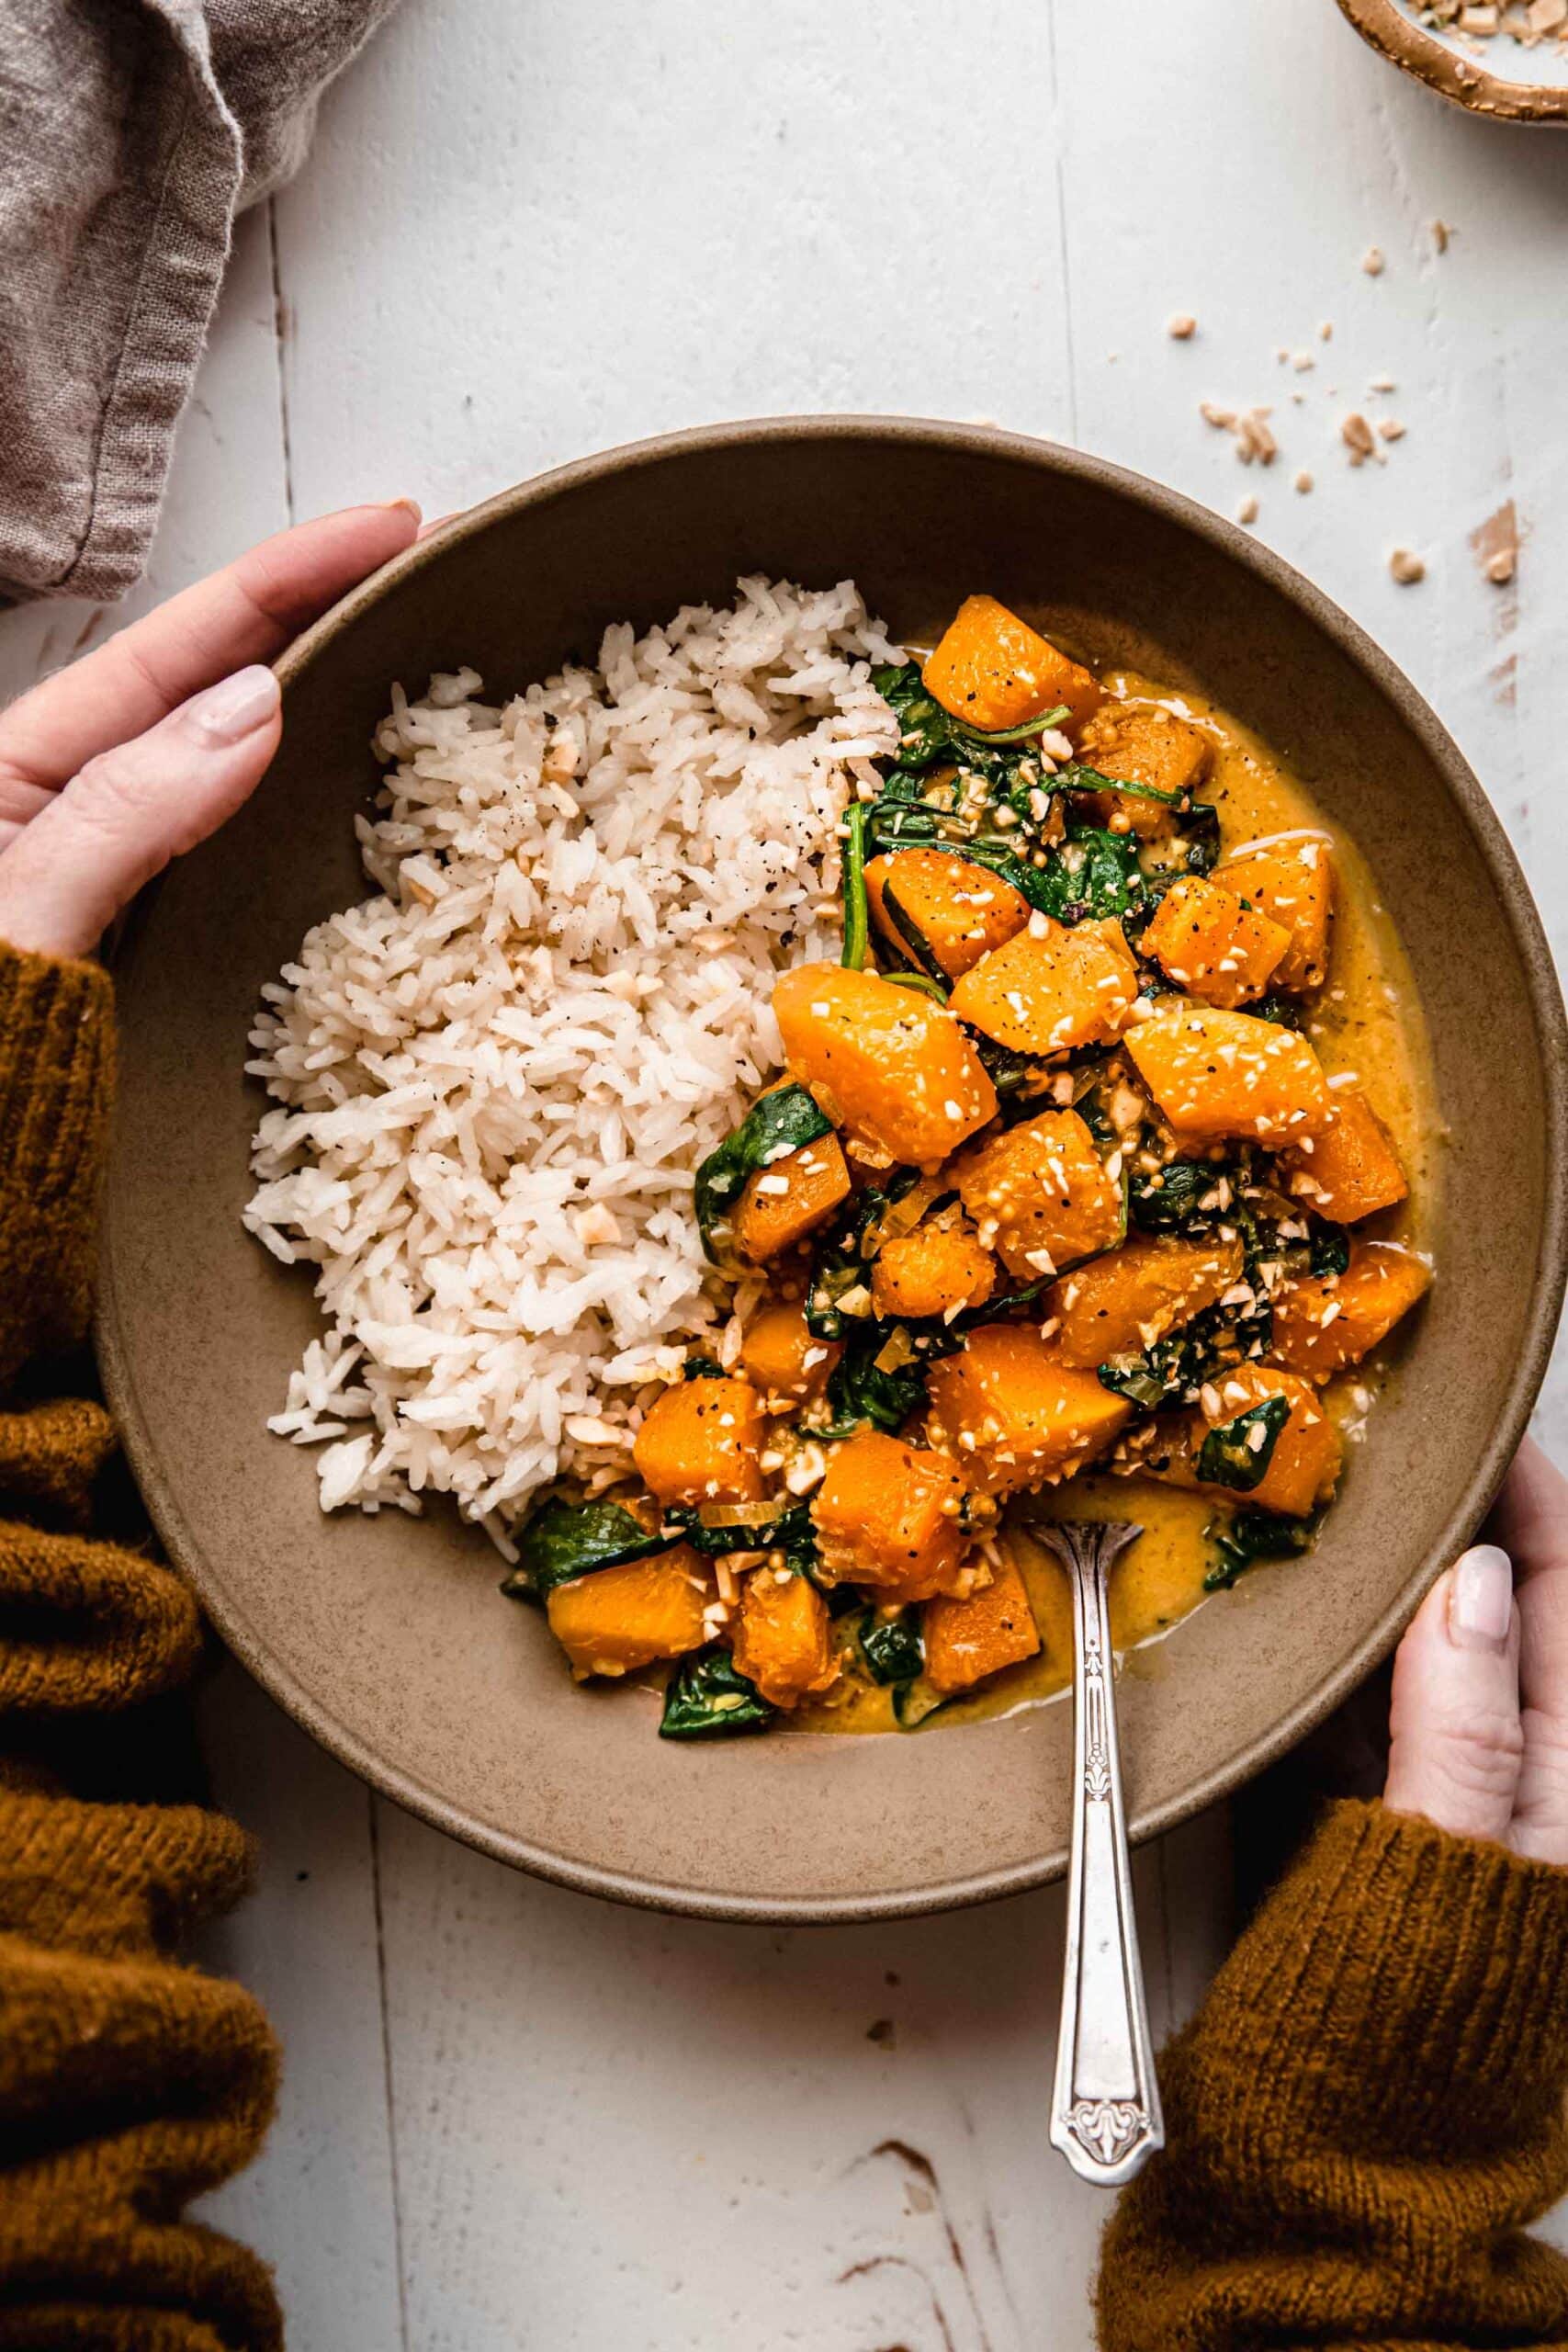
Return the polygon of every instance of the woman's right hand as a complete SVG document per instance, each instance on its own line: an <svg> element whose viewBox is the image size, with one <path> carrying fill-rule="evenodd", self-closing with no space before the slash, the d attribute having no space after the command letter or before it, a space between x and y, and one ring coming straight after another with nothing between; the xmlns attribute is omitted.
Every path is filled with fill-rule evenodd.
<svg viewBox="0 0 1568 2352"><path fill-rule="evenodd" d="M267 663L338 598L412 542L420 526L418 506L405 499L332 514L274 537L137 621L0 712L0 939L14 948L65 957L90 955L110 922L164 864L213 833L258 785L276 748L282 727L278 684Z"/></svg>
<svg viewBox="0 0 1568 2352"><path fill-rule="evenodd" d="M1438 1580L1403 1639L1395 1660L1385 1803L1395 1811L1423 1815L1445 1830L1495 1840L1531 1859L1568 1866L1568 1481L1533 1442L1527 1439L1515 1461L1485 1532L1493 1539L1466 1552Z"/></svg>

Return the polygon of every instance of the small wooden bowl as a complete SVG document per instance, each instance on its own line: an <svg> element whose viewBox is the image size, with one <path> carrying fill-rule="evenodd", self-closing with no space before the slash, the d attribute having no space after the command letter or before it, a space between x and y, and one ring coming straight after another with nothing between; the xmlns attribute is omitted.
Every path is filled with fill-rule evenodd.
<svg viewBox="0 0 1568 2352"><path fill-rule="evenodd" d="M499 695L593 651L608 621L654 622L759 569L817 583L853 575L896 631L916 638L982 585L1090 651L1205 693L1281 747L1329 820L1355 837L1406 946L1427 1015L1444 1122L1438 1282L1313 1556L1259 1571L1174 1629L1159 1679L1128 1678L1122 1699L1132 1836L1159 1832L1253 1773L1337 1705L1389 1648L1434 1577L1472 1535L1528 1419L1555 1332L1568 1255L1568 1031L1540 922L1500 824L1461 755L1414 687L1330 601L1243 530L1093 456L956 424L831 416L716 426L587 458L502 494L406 552L320 621L284 658L285 741L263 788L224 831L169 869L120 958L121 1076L103 1251L99 1340L107 1389L162 1536L240 1659L333 1752L408 1808L494 1856L587 1891L713 1917L821 1921L924 1911L1014 1892L1061 1873L1069 1836L1072 1718L1061 1705L931 1733L851 1739L794 1735L687 1747L660 1741L650 1693L574 1688L543 1624L498 1597L496 1555L451 1512L321 1515L311 1460L265 1428L318 1317L305 1269L282 1269L242 1229L249 1141L264 1099L242 1071L258 994L315 921L367 894L352 826L378 775L369 744L390 685L471 661Z"/></svg>
<svg viewBox="0 0 1568 2352"><path fill-rule="evenodd" d="M1529 124L1568 124L1568 74L1557 81L1518 80L1496 74L1451 40L1421 26L1394 0L1337 0L1342 13L1367 42L1403 71L1422 81L1444 97L1479 116ZM1494 44L1499 54L1519 54L1509 43Z"/></svg>

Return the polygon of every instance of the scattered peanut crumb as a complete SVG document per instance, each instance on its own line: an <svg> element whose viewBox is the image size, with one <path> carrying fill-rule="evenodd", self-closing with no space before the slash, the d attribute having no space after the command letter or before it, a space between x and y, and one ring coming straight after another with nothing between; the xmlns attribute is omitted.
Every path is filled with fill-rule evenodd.
<svg viewBox="0 0 1568 2352"><path fill-rule="evenodd" d="M1382 250L1375 244L1368 248L1359 264L1363 273L1374 277L1382 275L1386 267L1385 257Z"/></svg>
<svg viewBox="0 0 1568 2352"><path fill-rule="evenodd" d="M1168 322L1167 332L1170 338L1178 340L1188 340L1193 336L1197 328L1197 320L1191 313L1179 312L1172 315Z"/></svg>
<svg viewBox="0 0 1568 2352"><path fill-rule="evenodd" d="M1314 476L1303 469L1295 475L1293 486L1297 492L1303 494L1310 493L1314 486Z"/></svg>
<svg viewBox="0 0 1568 2352"><path fill-rule="evenodd" d="M1376 428L1378 435L1385 442L1394 442L1404 437L1406 428L1403 422L1392 416L1384 416L1379 420Z"/></svg>
<svg viewBox="0 0 1568 2352"><path fill-rule="evenodd" d="M1452 232L1448 224L1439 218L1435 218L1430 224L1431 232L1435 246L1439 254L1448 251Z"/></svg>
<svg viewBox="0 0 1568 2352"><path fill-rule="evenodd" d="M1371 429L1364 416L1358 412L1354 412L1345 417L1340 426L1341 437L1349 453L1349 461L1352 467L1358 467L1369 458L1376 455L1376 446Z"/></svg>
<svg viewBox="0 0 1568 2352"><path fill-rule="evenodd" d="M1318 333L1319 338L1325 342L1331 341L1333 336L1333 324L1331 321L1325 321L1319 324Z"/></svg>
<svg viewBox="0 0 1568 2352"><path fill-rule="evenodd" d="M1389 570L1395 582L1401 584L1414 584L1423 580L1427 574L1424 561L1410 550L1404 548L1395 548L1389 557Z"/></svg>
<svg viewBox="0 0 1568 2352"><path fill-rule="evenodd" d="M1259 511L1259 501L1256 495L1249 494L1242 499L1236 510L1236 520L1244 526L1252 525L1257 520Z"/></svg>
<svg viewBox="0 0 1568 2352"><path fill-rule="evenodd" d="M1370 390L1376 392L1384 393L1392 392L1397 388L1395 380L1391 375L1384 373L1371 379L1370 382Z"/></svg>
<svg viewBox="0 0 1568 2352"><path fill-rule="evenodd" d="M1278 452L1278 445L1267 421L1272 411L1265 405L1239 411L1206 400L1200 403L1200 413L1212 427L1231 432L1235 438L1236 454L1240 462L1270 464Z"/></svg>
<svg viewBox="0 0 1568 2352"><path fill-rule="evenodd" d="M1514 578L1517 567L1517 549L1504 547L1488 558L1484 565L1484 573L1488 581L1495 584L1505 584Z"/></svg>
<svg viewBox="0 0 1568 2352"><path fill-rule="evenodd" d="M1237 455L1241 462L1250 464L1256 459L1266 466L1271 463L1278 453L1278 443L1266 420L1270 411L1265 408L1254 408L1241 413L1236 424Z"/></svg>
<svg viewBox="0 0 1568 2352"><path fill-rule="evenodd" d="M1309 351L1300 351L1292 356L1292 364L1296 372L1306 372L1315 368L1316 363L1314 356Z"/></svg>

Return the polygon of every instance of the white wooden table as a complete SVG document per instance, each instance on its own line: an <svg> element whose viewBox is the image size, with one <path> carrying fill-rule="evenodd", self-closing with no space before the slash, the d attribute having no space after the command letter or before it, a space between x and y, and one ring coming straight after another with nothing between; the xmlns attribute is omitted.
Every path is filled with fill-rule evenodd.
<svg viewBox="0 0 1568 2352"><path fill-rule="evenodd" d="M246 222L178 459L148 603L290 518L363 496L416 493L434 516L575 453L706 418L828 408L987 417L1100 450L1229 511L1257 494L1259 533L1325 585L1410 671L1467 747L1531 872L1554 940L1568 943L1568 825L1561 811L1568 684L1547 616L1568 608L1567 305L1568 138L1472 123L1372 59L1323 0L412 0L324 107L315 154L298 184ZM1043 2144L1061 1917L1055 1891L940 1921L780 1933L666 1920L596 1904L507 1873L367 1795L230 1667L203 1701L218 1792L265 1841L262 1890L207 1948L268 2001L288 2047L283 2109L261 2163L209 2206L276 2262L295 2346L309 2352L1075 2352L1091 2341L1087 2292L1101 2208ZM1210 1817L1138 1859L1156 2026L1190 2007L1224 1944L1228 1878L1224 1821ZM12 692L104 633L113 617L56 605L0 621L0 691ZM1200 400L1272 407L1279 460L1245 470ZM1525 542L1512 585L1483 581L1471 537L1511 498ZM1382 463L1350 469L1337 426L1352 409L1405 424ZM1422 584L1395 586L1385 561L1396 543L1425 557ZM1568 1385L1557 1380L1541 1418L1568 1456ZM1190 342L1164 333L1176 311L1199 320Z"/></svg>

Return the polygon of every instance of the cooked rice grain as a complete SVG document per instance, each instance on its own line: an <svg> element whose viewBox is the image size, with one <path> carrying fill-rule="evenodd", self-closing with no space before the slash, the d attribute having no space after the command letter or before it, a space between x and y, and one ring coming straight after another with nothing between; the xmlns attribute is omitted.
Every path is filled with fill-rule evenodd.
<svg viewBox="0 0 1568 2352"><path fill-rule="evenodd" d="M848 791L896 741L896 723L870 683L868 663L898 658L849 582L818 593L748 578L728 609L689 608L638 640L625 624L605 632L597 671L570 670L496 708L472 670L434 677L417 704L398 690L375 742L389 771L373 814L355 820L365 865L379 894L316 925L265 997L246 1066L275 1099L256 1132L246 1226L284 1262L312 1261L327 1329L290 1375L286 1408L268 1426L299 1443L318 1443L321 1506L416 1509L425 1490L450 1493L511 1556L509 1533L532 1492L565 1471L601 1487L624 1469L639 1409L695 1340L719 1346L735 1302L704 1261L690 1203L694 1169L739 1120L780 1058L769 996L780 968L838 952L836 823Z"/></svg>

